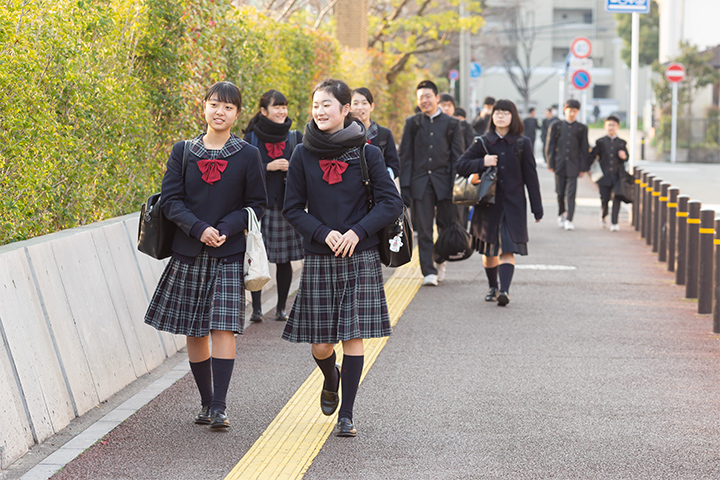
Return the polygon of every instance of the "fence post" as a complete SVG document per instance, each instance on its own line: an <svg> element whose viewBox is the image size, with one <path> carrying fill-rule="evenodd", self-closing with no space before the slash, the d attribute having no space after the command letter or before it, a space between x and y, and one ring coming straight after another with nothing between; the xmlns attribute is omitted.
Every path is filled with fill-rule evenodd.
<svg viewBox="0 0 720 480"><path fill-rule="evenodd" d="M640 221L640 230L641 238L645 238L646 232L646 215L647 211L646 198L646 189L649 172L642 172L641 178L640 189L639 195L640 195L639 201L640 215L639 217Z"/></svg>
<svg viewBox="0 0 720 480"><path fill-rule="evenodd" d="M652 232L651 241L653 254L654 253L658 252L660 225L660 203L659 199L661 194L660 190L660 186L663 182L663 180L659 178L654 178L652 186L652 199L653 205Z"/></svg>
<svg viewBox="0 0 720 480"><path fill-rule="evenodd" d="M686 298L691 299L698 299L699 265L699 236L701 201L691 201L689 204L687 222L687 239L686 254L687 258L686 271Z"/></svg>
<svg viewBox="0 0 720 480"><path fill-rule="evenodd" d="M677 220L677 242L676 265L676 285L685 285L686 281L686 270L687 260L686 256L687 236L687 221L689 197L684 195L678 196L678 205L676 214Z"/></svg>
<svg viewBox="0 0 720 480"><path fill-rule="evenodd" d="M698 314L708 314L712 313L713 284L713 269L714 263L713 259L714 229L714 218L715 214L714 210L705 209L700 212L699 237L700 235L699 258L698 309Z"/></svg>
<svg viewBox="0 0 720 480"><path fill-rule="evenodd" d="M668 222L668 211L667 207L670 184L666 182L661 184L661 190L659 200L660 204L659 208L660 216L659 230L658 253L659 251L658 260L662 262L667 261L667 244Z"/></svg>
<svg viewBox="0 0 720 480"><path fill-rule="evenodd" d="M655 177L656 176L648 174L645 184L646 184L643 205L644 210L643 227L644 236L647 245L651 245L652 233L652 184Z"/></svg>
<svg viewBox="0 0 720 480"><path fill-rule="evenodd" d="M720 218L715 218L715 235L714 239L715 251L715 257L714 302L713 315L714 319L713 324L713 332L720 335Z"/></svg>
<svg viewBox="0 0 720 480"><path fill-rule="evenodd" d="M642 180L642 169L635 167L633 172L635 180L634 181L635 183L633 191L634 195L633 197L632 212L632 224L634 227L635 231L639 231L641 223L640 218L640 213L641 209L639 204L640 202L640 187Z"/></svg>
<svg viewBox="0 0 720 480"><path fill-rule="evenodd" d="M676 216L678 204L679 188L674 187L669 189L669 200L667 204L668 225L667 234L667 254L668 272L674 272L675 270L676 254L677 216Z"/></svg>

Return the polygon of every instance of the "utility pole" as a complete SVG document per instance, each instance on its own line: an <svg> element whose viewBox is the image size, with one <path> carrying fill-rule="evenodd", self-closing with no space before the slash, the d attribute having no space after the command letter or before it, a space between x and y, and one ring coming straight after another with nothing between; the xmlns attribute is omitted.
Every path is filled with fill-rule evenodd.
<svg viewBox="0 0 720 480"><path fill-rule="evenodd" d="M470 79L469 64L470 36L468 31L463 27L460 32L459 44L459 53L460 91L460 99L459 104L463 108L472 119L470 100L470 90L469 85ZM467 14L465 8L465 1L461 0L459 4L459 15L460 19L466 18Z"/></svg>

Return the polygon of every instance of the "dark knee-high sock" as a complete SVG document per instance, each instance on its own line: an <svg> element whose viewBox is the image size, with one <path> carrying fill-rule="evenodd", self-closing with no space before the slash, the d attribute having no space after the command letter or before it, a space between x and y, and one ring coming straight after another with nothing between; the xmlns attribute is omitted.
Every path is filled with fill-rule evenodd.
<svg viewBox="0 0 720 480"><path fill-rule="evenodd" d="M313 355L315 361L323 373L325 379L323 389L328 391L337 392L338 384L337 371L335 367L336 361L336 355L335 350L327 359L319 359Z"/></svg>
<svg viewBox="0 0 720 480"><path fill-rule="evenodd" d="M485 271L488 279L489 285L492 288L498 288L498 267L497 266L491 268L485 267Z"/></svg>
<svg viewBox="0 0 720 480"><path fill-rule="evenodd" d="M212 403L213 397L212 372L212 363L210 357L207 360L199 362L189 362L191 370L201 397L201 406L208 406Z"/></svg>
<svg viewBox="0 0 720 480"><path fill-rule="evenodd" d="M262 308L261 291L257 291L255 292L251 292L252 302L253 311L261 312Z"/></svg>
<svg viewBox="0 0 720 480"><path fill-rule="evenodd" d="M214 393L210 411L217 410L225 410L226 406L226 397L234 365L234 359L221 359L212 357L212 362Z"/></svg>
<svg viewBox="0 0 720 480"><path fill-rule="evenodd" d="M342 389L342 400L338 416L338 418L346 418L353 419L353 408L363 368L364 360L364 356L354 356L346 355L343 358L342 373L341 377L342 379L341 385Z"/></svg>
<svg viewBox="0 0 720 480"><path fill-rule="evenodd" d="M276 267L277 291L277 310L285 310L286 306L286 303L293 276L292 266L290 262L282 264L277 264Z"/></svg>
<svg viewBox="0 0 720 480"><path fill-rule="evenodd" d="M499 275L500 281L500 290L508 293L514 272L514 265L509 263L506 264L500 264L498 268Z"/></svg>

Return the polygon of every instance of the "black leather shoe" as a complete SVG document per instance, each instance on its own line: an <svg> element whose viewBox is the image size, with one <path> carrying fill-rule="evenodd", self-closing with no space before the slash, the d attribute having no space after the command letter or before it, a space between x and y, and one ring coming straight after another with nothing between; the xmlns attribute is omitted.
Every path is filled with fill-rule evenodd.
<svg viewBox="0 0 720 480"><path fill-rule="evenodd" d="M356 437L356 430L351 420L347 418L341 418L336 425L335 430L335 435L339 437Z"/></svg>
<svg viewBox="0 0 720 480"><path fill-rule="evenodd" d="M275 318L276 321L286 322L288 320L288 316L284 310L277 310Z"/></svg>
<svg viewBox="0 0 720 480"><path fill-rule="evenodd" d="M210 424L210 406L203 406L200 412L196 416L194 422L196 424L206 425Z"/></svg>
<svg viewBox="0 0 720 480"><path fill-rule="evenodd" d="M340 365L336 364L335 368L336 368L338 380L338 389L334 392L323 389L321 393L320 404L322 413L327 416L332 415L336 410L339 404L339 395L338 395L340 379Z"/></svg>
<svg viewBox="0 0 720 480"><path fill-rule="evenodd" d="M485 299L486 302L492 302L497 300L498 287L491 287L487 293Z"/></svg>
<svg viewBox="0 0 720 480"><path fill-rule="evenodd" d="M499 291L497 298L498 306L506 306L509 302L510 301L509 297L508 292Z"/></svg>
<svg viewBox="0 0 720 480"><path fill-rule="evenodd" d="M253 311L253 312L250 318L250 322L253 323L259 323L263 321L263 315L261 311Z"/></svg>
<svg viewBox="0 0 720 480"><path fill-rule="evenodd" d="M224 411L220 410L215 410L210 413L210 429L215 430L224 430L230 428L230 423L228 418Z"/></svg>

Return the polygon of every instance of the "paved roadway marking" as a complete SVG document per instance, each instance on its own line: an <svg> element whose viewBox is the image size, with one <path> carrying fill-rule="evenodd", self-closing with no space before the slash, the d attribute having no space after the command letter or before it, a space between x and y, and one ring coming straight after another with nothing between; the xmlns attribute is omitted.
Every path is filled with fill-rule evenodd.
<svg viewBox="0 0 720 480"><path fill-rule="evenodd" d="M281 480L301 479L307 470L332 431L336 422L336 414L328 417L321 414L317 395L322 384L322 373L316 368L245 455L224 480L276 479ZM417 249L415 249L412 262L397 269L385 284L385 288L391 324L394 326L421 286L422 278L420 271ZM361 382L388 341L388 337L364 340L365 360ZM338 347L339 359L342 347Z"/></svg>

